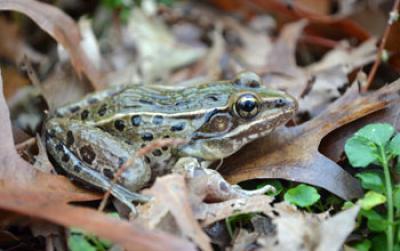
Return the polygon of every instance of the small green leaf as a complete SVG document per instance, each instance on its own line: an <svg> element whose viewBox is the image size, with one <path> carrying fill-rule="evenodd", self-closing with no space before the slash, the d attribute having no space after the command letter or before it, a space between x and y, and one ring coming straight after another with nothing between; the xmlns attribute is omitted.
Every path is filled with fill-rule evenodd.
<svg viewBox="0 0 400 251"><path fill-rule="evenodd" d="M362 209L367 210L369 210L378 205L382 204L386 202L386 196L382 194L378 193L374 191L368 191L364 196L363 198L359 200L360 204Z"/></svg>
<svg viewBox="0 0 400 251"><path fill-rule="evenodd" d="M365 189L372 190L379 193L384 193L385 191L383 176L381 172L367 171L364 172L356 174L356 177L360 178L362 187Z"/></svg>
<svg viewBox="0 0 400 251"><path fill-rule="evenodd" d="M400 154L400 133L398 133L394 136L396 137L393 137L391 141L390 140L389 149L390 153L396 156L399 156Z"/></svg>
<svg viewBox="0 0 400 251"><path fill-rule="evenodd" d="M358 242L352 246L352 247L358 251L366 251L370 250L372 244L370 240L366 239L365 240Z"/></svg>
<svg viewBox="0 0 400 251"><path fill-rule="evenodd" d="M354 137L352 137L346 141L345 148L345 152L349 160L351 165L354 167L365 167L377 160L376 147L367 140L367 139L360 137L352 136Z"/></svg>
<svg viewBox="0 0 400 251"><path fill-rule="evenodd" d="M290 189L286 192L284 196L284 200L292 204L296 205L300 207L305 207L310 206L317 202L320 198L320 196L315 188L304 184L301 184L296 187Z"/></svg>
<svg viewBox="0 0 400 251"><path fill-rule="evenodd" d="M384 217L373 210L361 210L360 213L363 216L367 218L367 225L370 230L374 232L382 232L386 230L387 228L387 221Z"/></svg>
<svg viewBox="0 0 400 251"><path fill-rule="evenodd" d="M68 236L68 244L69 250L74 251L96 251L96 248L89 243L83 235L79 234L73 234Z"/></svg>
<svg viewBox="0 0 400 251"><path fill-rule="evenodd" d="M394 134L395 130L393 126L387 123L374 123L365 126L356 132L355 135L357 137L361 137L366 139L380 146L385 146L389 141L393 134Z"/></svg>
<svg viewBox="0 0 400 251"><path fill-rule="evenodd" d="M354 206L354 203L350 201L346 201L343 205L341 209L342 211L350 208Z"/></svg>

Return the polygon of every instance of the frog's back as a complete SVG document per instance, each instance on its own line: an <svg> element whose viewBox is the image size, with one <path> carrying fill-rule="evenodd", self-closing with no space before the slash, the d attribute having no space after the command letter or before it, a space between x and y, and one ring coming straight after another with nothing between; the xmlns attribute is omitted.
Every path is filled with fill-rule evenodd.
<svg viewBox="0 0 400 251"><path fill-rule="evenodd" d="M122 138L129 139L129 141L140 142L150 141L156 138L170 137L185 138L190 137L190 134L203 124L208 114L219 107L225 107L230 96L234 91L231 84L223 82L218 82L177 90L173 90L165 88L150 86L130 85L104 98L89 102L88 106L71 115L71 119L77 119L101 128L114 135Z"/></svg>

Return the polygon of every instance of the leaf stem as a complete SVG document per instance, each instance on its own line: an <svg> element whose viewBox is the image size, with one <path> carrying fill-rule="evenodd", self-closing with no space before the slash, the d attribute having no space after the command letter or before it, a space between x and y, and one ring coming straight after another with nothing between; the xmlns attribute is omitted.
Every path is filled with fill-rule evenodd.
<svg viewBox="0 0 400 251"><path fill-rule="evenodd" d="M387 237L387 245L388 251L393 251L394 237L394 225L393 227L394 219L393 197L392 185L391 176L387 157L383 146L379 146L380 153L381 157L381 160L384 171L385 182L385 186L387 201L387 206L388 212L387 217L388 225L386 233Z"/></svg>

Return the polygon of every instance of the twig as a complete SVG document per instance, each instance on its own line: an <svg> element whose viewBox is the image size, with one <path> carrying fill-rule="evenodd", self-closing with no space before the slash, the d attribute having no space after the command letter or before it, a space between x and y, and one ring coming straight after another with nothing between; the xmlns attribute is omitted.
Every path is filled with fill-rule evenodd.
<svg viewBox="0 0 400 251"><path fill-rule="evenodd" d="M155 149L160 148L166 146L175 146L187 143L187 140L183 139L175 138L172 138L168 139L163 139L155 140L148 145L144 147L139 150L130 158L122 164L112 180L112 183L110 187L104 195L100 204L98 208L98 211L103 211L107 203L109 196L110 198L112 188L122 174L126 169L128 167L133 164L135 159L141 157Z"/></svg>
<svg viewBox="0 0 400 251"><path fill-rule="evenodd" d="M388 37L390 33L392 25L394 22L398 21L399 17L399 13L398 11L400 4L400 0L396 0L394 4L391 13L390 11L388 22L386 27L381 41L377 52L375 61L369 73L366 85L363 86L362 91L363 92L367 92L370 87L375 76L378 68L382 61L382 57L387 40Z"/></svg>

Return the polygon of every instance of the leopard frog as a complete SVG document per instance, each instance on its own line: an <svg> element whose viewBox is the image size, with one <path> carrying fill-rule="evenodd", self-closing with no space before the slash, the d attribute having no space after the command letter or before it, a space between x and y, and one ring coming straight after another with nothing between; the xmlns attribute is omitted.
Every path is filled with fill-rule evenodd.
<svg viewBox="0 0 400 251"><path fill-rule="evenodd" d="M247 143L265 135L275 128L287 122L298 108L296 100L284 92L263 87L259 76L251 72L242 72L234 80L209 82L195 87L175 90L157 86L130 85L102 91L91 95L76 103L60 108L45 122L45 143L50 156L67 174L85 183L104 190L110 189L113 196L129 206L132 201L139 202L147 201L148 197L136 192L147 185L156 177L170 171L179 158L189 156L200 160L213 161L222 159L236 152ZM186 140L184 144L153 149L144 156L131 158L141 149L156 139L177 138ZM115 185L112 181L120 168L129 159L133 159L118 176Z"/></svg>

